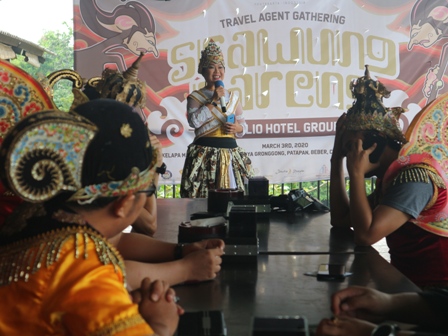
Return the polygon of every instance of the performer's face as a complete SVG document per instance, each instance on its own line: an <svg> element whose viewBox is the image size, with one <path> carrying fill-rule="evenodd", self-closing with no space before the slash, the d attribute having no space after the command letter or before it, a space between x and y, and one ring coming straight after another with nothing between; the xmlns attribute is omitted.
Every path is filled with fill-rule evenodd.
<svg viewBox="0 0 448 336"><path fill-rule="evenodd" d="M203 72L204 79L205 79L207 83L213 83L219 80L223 82L225 75L225 70L224 66L220 63L218 64L209 64L209 65Z"/></svg>

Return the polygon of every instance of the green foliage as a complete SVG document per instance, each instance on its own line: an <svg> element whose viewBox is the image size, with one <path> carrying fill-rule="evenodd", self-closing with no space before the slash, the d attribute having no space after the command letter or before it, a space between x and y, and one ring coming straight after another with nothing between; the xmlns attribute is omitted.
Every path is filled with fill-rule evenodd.
<svg viewBox="0 0 448 336"><path fill-rule="evenodd" d="M12 63L26 71L36 79L40 81L54 71L65 69L73 69L74 65L73 32L73 28L66 23L67 31L62 32L58 31L49 31L44 33L43 37L39 40L38 44L42 47L50 51L44 54L45 62L38 68L26 62L25 61L23 56L18 55L16 60L12 60ZM68 111L73 100L72 87L72 83L66 79L57 83L56 84L53 89L53 100L58 108L64 111Z"/></svg>
<svg viewBox="0 0 448 336"><path fill-rule="evenodd" d="M159 185L157 193L157 197L160 198L180 198L180 185L178 184L176 185Z"/></svg>

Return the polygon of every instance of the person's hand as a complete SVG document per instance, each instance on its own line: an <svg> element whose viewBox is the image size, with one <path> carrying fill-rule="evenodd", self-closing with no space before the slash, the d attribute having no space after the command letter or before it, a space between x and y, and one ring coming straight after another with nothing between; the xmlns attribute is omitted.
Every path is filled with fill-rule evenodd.
<svg viewBox="0 0 448 336"><path fill-rule="evenodd" d="M381 292L371 288L355 286L353 286L341 290L333 294L331 308L335 316L350 316L378 322L387 319L387 314L391 306L391 295Z"/></svg>
<svg viewBox="0 0 448 336"><path fill-rule="evenodd" d="M379 162L374 164L370 163L369 159L369 155L374 151L377 146L376 142L369 148L363 150L363 143L362 139L357 139L356 141L352 142L351 147L347 153L347 170L351 178L357 174L364 176L368 172L379 166L380 164Z"/></svg>
<svg viewBox="0 0 448 336"><path fill-rule="evenodd" d="M187 277L188 281L203 281L215 279L217 274L221 269L222 258L223 250L219 247L214 247L216 248L201 249L194 252L188 254L181 259L181 261L184 265L186 270L188 273Z"/></svg>
<svg viewBox="0 0 448 336"><path fill-rule="evenodd" d="M345 152L343 148L343 144L342 141L345 130L345 127L346 113L343 113L338 119L336 125L336 130L335 137L331 159L331 161L338 161L342 160L345 156Z"/></svg>
<svg viewBox="0 0 448 336"><path fill-rule="evenodd" d="M234 123L226 122L225 127L226 133L229 134L241 133L243 129L243 127L236 122Z"/></svg>
<svg viewBox="0 0 448 336"><path fill-rule="evenodd" d="M184 310L175 302L175 292L166 282L159 280L153 282L148 278L142 279L141 288L132 292L131 295L134 303L138 304L139 308L139 312L145 320L158 335L173 335L177 328L179 320L179 316L183 314Z"/></svg>
<svg viewBox="0 0 448 336"><path fill-rule="evenodd" d="M220 101L220 98L225 96L225 90L223 86L215 86L215 90L213 94L212 99L213 101L218 102ZM219 106L219 103L218 104Z"/></svg>
<svg viewBox="0 0 448 336"><path fill-rule="evenodd" d="M143 297L143 293L142 289L145 284L145 286L150 285L149 291L149 295L150 299L154 302L158 302L159 300L164 298L168 301L176 301L175 291L171 287L166 288L167 284L160 280L155 281L151 282L149 278L142 279L141 287L130 292L130 295L133 303L138 304L142 302Z"/></svg>
<svg viewBox="0 0 448 336"><path fill-rule="evenodd" d="M153 149L157 154L157 160L156 167L161 167L163 163L162 146L160 142L156 136L154 135L150 135L150 140L151 146Z"/></svg>
<svg viewBox="0 0 448 336"><path fill-rule="evenodd" d="M346 335L355 336L363 336L370 335L375 327L375 325L369 322L354 318L348 317L340 317L342 318L328 319L323 319L319 324L316 330L315 336L348 336Z"/></svg>
<svg viewBox="0 0 448 336"><path fill-rule="evenodd" d="M193 252L198 251L204 249L210 249L219 248L223 251L224 251L225 245L224 241L221 239L216 239L218 238L214 239L207 239L185 245L183 248L183 256L185 256Z"/></svg>

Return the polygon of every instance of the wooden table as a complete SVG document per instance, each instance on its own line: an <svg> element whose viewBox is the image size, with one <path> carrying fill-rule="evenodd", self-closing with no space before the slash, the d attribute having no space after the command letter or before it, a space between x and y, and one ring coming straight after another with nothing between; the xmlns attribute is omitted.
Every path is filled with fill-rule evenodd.
<svg viewBox="0 0 448 336"><path fill-rule="evenodd" d="M352 231L348 229L332 229L330 225L330 220L329 213L316 213L301 212L293 214L285 213L271 213L268 219L261 219L258 223L258 229L259 245L260 252L319 253L342 252L353 252L361 249L355 246L352 235ZM158 199L158 230L155 237L163 240L177 243L178 226L181 222L190 220L190 214L207 210L207 199ZM331 229L333 234L329 235Z"/></svg>
<svg viewBox="0 0 448 336"><path fill-rule="evenodd" d="M286 256L282 255L260 255L253 264L249 263L224 263L221 271L216 280L197 284L176 286L175 290L181 301L182 306L188 311L215 310L222 310L228 329L228 335L248 335L252 316L302 315L306 317L312 327L318 324L322 318L332 316L330 309L330 300L332 293L349 285L360 285L372 287L388 292L417 291L417 287L376 253L361 253L357 254L340 254L334 255L322 254ZM354 273L342 282L325 282L317 281L316 277L303 275L307 272L313 272L317 270L318 264L330 262L345 262L348 271Z"/></svg>
<svg viewBox="0 0 448 336"><path fill-rule="evenodd" d="M339 230L331 229L328 214L300 214L290 218L285 214L272 214L268 222L262 222L257 225L260 242L260 254L250 262L238 262L237 259L224 260L221 272L215 280L201 283L176 286L176 291L186 311L219 310L223 312L229 335L249 335L252 316L302 315L307 317L312 330L322 318L331 316L330 301L333 292L351 285L359 285L371 287L390 293L420 290L415 285L385 260L371 247L359 249L354 246L351 230ZM176 199L159 199L158 204L158 231L155 237L177 243L178 224L184 220L188 220L191 213L205 210L206 200ZM315 272L321 263L332 263L345 264L348 272L353 273L342 282L319 282L316 277L304 274Z"/></svg>

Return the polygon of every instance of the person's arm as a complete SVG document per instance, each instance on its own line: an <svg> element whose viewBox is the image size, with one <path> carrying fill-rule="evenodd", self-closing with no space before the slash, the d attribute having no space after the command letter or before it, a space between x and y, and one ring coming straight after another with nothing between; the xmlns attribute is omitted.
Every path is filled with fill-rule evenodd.
<svg viewBox="0 0 448 336"><path fill-rule="evenodd" d="M378 206L372 211L368 203L368 200L365 192L364 179L350 177L350 187L351 211L350 216L353 223L355 243L359 245L369 246L377 242L396 230L408 221L412 216L388 206L380 205Z"/></svg>
<svg viewBox="0 0 448 336"><path fill-rule="evenodd" d="M133 288L139 285L143 278L148 277L164 280L173 285L187 281L203 281L212 279L216 277L216 273L220 271L221 258L224 248L224 242L219 239L213 239L205 240L183 246L181 250L181 256L177 256L176 249L177 244L169 243L158 240L148 236L134 233L122 233L109 240L114 244L125 260L128 277L128 284ZM182 257L176 261L176 258Z"/></svg>
<svg viewBox="0 0 448 336"><path fill-rule="evenodd" d="M369 160L369 156L376 147L375 143L371 148L364 150L362 146L362 140L358 139L351 143L351 147L347 154L347 168L350 180L350 188L349 192L350 202L350 219L354 229L355 243L362 245L370 245L384 237L385 235L379 238L372 236L373 220L373 214L367 196L365 188L365 177L366 173L372 170L373 166ZM382 216L386 221L389 220L389 216ZM380 165L378 162L376 166Z"/></svg>
<svg viewBox="0 0 448 336"><path fill-rule="evenodd" d="M384 206L378 206L372 211L365 189L365 177L367 173L382 168L381 166L387 164L380 159L378 163L371 163L369 159L370 154L375 150L377 144L375 143L369 148L363 149L363 141L358 139L352 143L347 153L347 168L350 180L350 189L349 193L350 201L350 218L354 231L355 243L359 245L371 245L393 232L406 222L410 217L409 215L390 207ZM386 147L385 152L383 156L391 155Z"/></svg>
<svg viewBox="0 0 448 336"><path fill-rule="evenodd" d="M153 196L148 197L140 215L132 225L132 232L144 234L152 237L157 229L157 208L156 199L155 195L151 195Z"/></svg>
<svg viewBox="0 0 448 336"><path fill-rule="evenodd" d="M319 324L316 330L315 336L348 336L346 335L355 336L368 336L372 334L376 326L376 325L366 321L360 319L347 317L341 317L343 318L329 319L323 319ZM439 336L435 334L429 334L425 333L421 334L410 330L401 330L393 335L400 336Z"/></svg>
<svg viewBox="0 0 448 336"><path fill-rule="evenodd" d="M432 327L431 331L432 330L436 330L445 332L448 332L448 325L445 320L448 313L448 289L444 288L437 288L429 290L419 293L420 298L425 302L420 305L421 309L417 313L425 326Z"/></svg>
<svg viewBox="0 0 448 336"><path fill-rule="evenodd" d="M342 139L345 129L344 123L346 118L346 112L338 119L336 126L336 133L333 148L331 159L330 180L330 211L331 225L335 227L351 227L350 218L350 210L349 199L346 190L343 163L345 155L342 146Z"/></svg>
<svg viewBox="0 0 448 336"><path fill-rule="evenodd" d="M448 302L448 296L442 294L419 292L421 293L407 292L409 293L386 294L371 288L353 286L342 290L333 295L332 309L336 316L354 316L365 320L381 322L386 321L394 321L416 325L424 329L442 331L446 332L448 328L445 322L445 315L441 313L439 308L430 297L436 295L438 303L442 307L446 307ZM436 336L440 334L430 332L400 331L399 336L411 335L420 336Z"/></svg>
<svg viewBox="0 0 448 336"><path fill-rule="evenodd" d="M150 275L155 278L165 281L172 286L185 282L189 279L190 274L184 263L177 261L157 263L146 263L129 260L125 260L125 264L127 276L127 285L128 289L133 290L138 289L142 280Z"/></svg>
<svg viewBox="0 0 448 336"><path fill-rule="evenodd" d="M398 321L418 325L431 327L432 330L443 328L445 330L447 330L444 317L440 318L431 307L427 301L418 293L400 293L396 294L392 294L391 297L390 304L387 315L390 320Z"/></svg>
<svg viewBox="0 0 448 336"><path fill-rule="evenodd" d="M341 290L333 294L331 308L335 316L348 316L355 317L375 322L381 322L385 320L396 321L418 325L443 326L444 319L435 314L427 300L422 293L413 292L392 294L387 294L371 288L356 286L352 286Z"/></svg>
<svg viewBox="0 0 448 336"><path fill-rule="evenodd" d="M376 325L369 322L354 318L348 317L343 317L339 318L330 319L326 318L321 320L316 329L315 336L348 336L346 335L355 336L370 336Z"/></svg>
<svg viewBox="0 0 448 336"><path fill-rule="evenodd" d="M166 262L176 260L176 248L178 244L166 242L144 235L136 233L126 233L122 232L109 240L118 250L124 259L145 262L151 262L155 263L162 262ZM223 252L225 245L221 239L206 239L194 243L182 245L181 253L183 257L195 252L202 250L213 249L217 248Z"/></svg>
<svg viewBox="0 0 448 336"><path fill-rule="evenodd" d="M183 255L177 260L159 263L147 263L129 260L125 261L126 268L128 276L128 284L132 289L139 285L143 278L151 276L158 279L165 281L172 285L190 281L204 281L214 279L221 268L222 257L223 251L223 246L218 239L201 241L197 243L186 245L181 251ZM173 251L173 256L176 254Z"/></svg>
<svg viewBox="0 0 448 336"><path fill-rule="evenodd" d="M223 252L219 247L212 249L203 249L189 254L179 260L159 263L146 263L129 260L125 260L128 286L133 289L140 284L143 278L150 276L165 281L171 285L175 285L189 281L204 281L214 279L221 268L221 256Z"/></svg>
<svg viewBox="0 0 448 336"><path fill-rule="evenodd" d="M109 239L116 247L125 260L131 260L143 262L149 262L156 263L170 261L174 260L176 244L162 241L149 236L133 232L129 233L124 233L124 232L111 239Z"/></svg>
<svg viewBox="0 0 448 336"><path fill-rule="evenodd" d="M202 104L195 99L191 96L188 96L187 101L187 119L190 127L194 128L198 128L214 119L214 117L211 111L215 106L209 102Z"/></svg>
<svg viewBox="0 0 448 336"><path fill-rule="evenodd" d="M235 124L239 126L235 129L235 136L239 138L243 137L247 132L248 128L248 126L245 120L241 103L239 101L235 112Z"/></svg>
<svg viewBox="0 0 448 336"><path fill-rule="evenodd" d="M428 182L409 181L405 178L400 178L401 174L407 174L401 172L389 186L383 194L380 204L376 207L372 211L365 192L364 175L366 171L366 167L371 149L362 151L362 143L358 143L358 148L355 153L349 152L348 157L347 166L352 165L349 169L350 181L350 196L351 218L353 224L355 241L358 245L371 245L393 232L403 225L412 218L417 218L432 198L434 191L432 183ZM350 157L353 153L354 157Z"/></svg>

